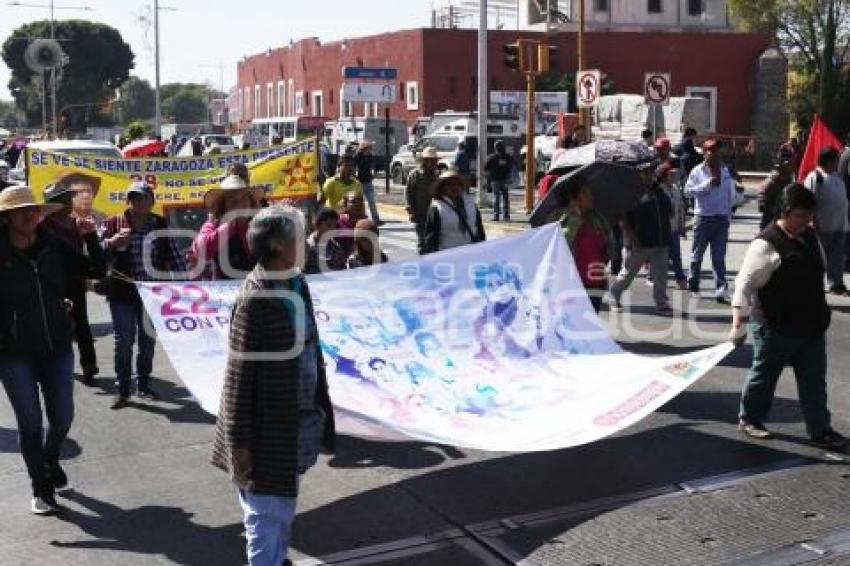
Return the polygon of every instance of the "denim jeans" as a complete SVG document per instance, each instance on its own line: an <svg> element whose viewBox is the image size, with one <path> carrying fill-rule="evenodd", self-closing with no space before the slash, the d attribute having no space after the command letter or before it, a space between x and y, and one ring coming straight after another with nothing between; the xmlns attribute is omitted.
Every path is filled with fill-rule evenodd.
<svg viewBox="0 0 850 566"><path fill-rule="evenodd" d="M257 493L239 488L238 493L243 513L243 521L246 532L248 561L250 566L280 566L286 557L291 537L291 530L295 515L297 499Z"/></svg>
<svg viewBox="0 0 850 566"><path fill-rule="evenodd" d="M87 308L87 300L85 288L83 287L74 291L71 296L72 304L71 314L74 322L75 340L78 346L80 367L84 371L92 369L97 366L96 354L94 346L94 341L88 317Z"/></svg>
<svg viewBox="0 0 850 566"><path fill-rule="evenodd" d="M725 294L727 290L725 257L727 249L730 222L727 216L699 216L695 226L692 247L692 254L690 268L690 276L688 282L689 289L695 292L699 291L701 266L704 254L709 245L711 246L711 259L715 277L716 292L718 296Z"/></svg>
<svg viewBox="0 0 850 566"><path fill-rule="evenodd" d="M58 460L61 446L67 435L74 417L73 386L73 373L74 359L73 352L70 348L61 354L36 358L22 358L0 355L0 377L16 417L20 447L28 472L34 486L38 486L45 481L45 463ZM39 387L43 396L48 425L46 441L43 434L42 410L39 394Z"/></svg>
<svg viewBox="0 0 850 566"><path fill-rule="evenodd" d="M810 338L790 336L770 329L764 324L754 322L750 324L753 343L753 361L744 386L740 407L740 418L754 424L764 424L770 410L776 386L784 368L789 365L793 368L797 384L799 399L808 434L813 437L819 436L830 428L830 414L827 407L826 372L827 362L825 340L825 334Z"/></svg>
<svg viewBox="0 0 850 566"><path fill-rule="evenodd" d="M504 220L510 220L510 204L508 183L505 181L497 181L491 180L490 184L492 188L494 202L493 211L493 219L498 220L501 214L502 207L504 207Z"/></svg>
<svg viewBox="0 0 850 566"><path fill-rule="evenodd" d="M376 200L374 184L371 181L362 183L362 186L364 197L367 203L372 221L377 224L380 220Z"/></svg>
<svg viewBox="0 0 850 566"><path fill-rule="evenodd" d="M138 350L136 360L136 367L139 388L143 389L147 387L152 368L155 343L155 337L148 334L145 329L145 323L146 316L141 302L129 302L112 299L109 303L113 323L115 346L115 354L114 361L118 388L121 395L127 396L131 393L132 356L134 344L138 337Z"/></svg>
<svg viewBox="0 0 850 566"><path fill-rule="evenodd" d="M678 232L672 232L670 238L668 247L669 253L668 263L669 269L673 272L676 282L687 281L687 277L683 269L682 263L681 246L681 234Z"/></svg>

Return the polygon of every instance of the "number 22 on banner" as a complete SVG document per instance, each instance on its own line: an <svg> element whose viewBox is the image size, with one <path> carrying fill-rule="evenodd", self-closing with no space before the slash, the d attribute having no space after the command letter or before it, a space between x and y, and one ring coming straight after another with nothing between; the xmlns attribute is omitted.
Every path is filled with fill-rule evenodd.
<svg viewBox="0 0 850 566"><path fill-rule="evenodd" d="M217 308L206 306L210 299L209 293L205 290L197 285L189 284L181 287L166 285L156 285L150 289L154 294L162 296L169 296L161 308L161 316L165 317L189 314L214 314L218 312ZM185 296L186 299L194 299L190 304L188 309L178 306Z"/></svg>

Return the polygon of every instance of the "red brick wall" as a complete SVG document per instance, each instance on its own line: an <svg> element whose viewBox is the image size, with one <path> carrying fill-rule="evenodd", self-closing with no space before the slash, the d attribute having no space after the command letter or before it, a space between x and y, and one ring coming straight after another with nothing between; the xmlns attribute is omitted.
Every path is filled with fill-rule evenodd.
<svg viewBox="0 0 850 566"><path fill-rule="evenodd" d="M477 107L475 89L477 39L475 30L416 29L348 40L344 50L342 41L320 45L313 39L299 41L292 47L272 50L271 55L261 54L251 57L239 65L239 87L261 84L262 110L266 108L266 82L276 82L282 77L295 79L295 90L304 90L308 98L312 90L324 91L325 116L339 116L339 94L342 66L392 66L399 70L400 97L404 96L404 83L415 80L419 84L420 108L408 111L402 98L391 108L391 114L412 123L415 118L446 109L469 110ZM586 34L587 67L600 68L612 78L619 92L637 93L641 91L645 71L672 72L673 96L684 96L686 86L716 86L718 90L717 128L720 133L745 135L750 133L756 63L759 56L769 45L769 38L756 34L720 33L674 33L596 32ZM491 31L489 37L490 88L498 90L524 90L524 78L503 66L502 46L521 37L544 39L544 34ZM573 32L548 37L548 41L559 47L557 71L564 73L576 67L576 37ZM355 104L355 115L363 115L362 104ZM312 107L307 107L304 114L312 114Z"/></svg>

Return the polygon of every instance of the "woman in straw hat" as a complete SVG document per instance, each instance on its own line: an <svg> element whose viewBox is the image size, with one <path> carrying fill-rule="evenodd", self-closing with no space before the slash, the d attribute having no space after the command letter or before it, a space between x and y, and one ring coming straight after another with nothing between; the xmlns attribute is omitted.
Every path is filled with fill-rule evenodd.
<svg viewBox="0 0 850 566"><path fill-rule="evenodd" d="M21 451L32 483L33 495L30 507L35 514L49 514L58 510L54 492L67 484L67 478L58 462L61 447L73 419L73 331L71 319L68 315L69 273L83 273L90 277L100 277L105 270L103 255L95 252L88 256L47 232L40 223L43 217L62 208L60 204L39 204L28 186L13 186L0 192L0 330L0 377L16 416ZM96 236L91 225L82 224L78 225L90 250L97 248ZM43 398L48 421L48 432L45 440L42 423L42 411L39 389Z"/></svg>
<svg viewBox="0 0 850 566"><path fill-rule="evenodd" d="M202 279L233 279L242 277L252 270L256 262L248 247L247 232L249 221L258 207L264 193L262 187L251 187L244 176L234 171L221 182L220 186L212 189L205 194L204 203L210 214L210 219L203 224L192 246L192 254L203 264Z"/></svg>
<svg viewBox="0 0 850 566"><path fill-rule="evenodd" d="M481 214L472 195L467 192L464 178L456 170L450 170L441 174L433 188L434 195L427 215L423 253L430 253L449 249L482 241L486 238L482 222Z"/></svg>

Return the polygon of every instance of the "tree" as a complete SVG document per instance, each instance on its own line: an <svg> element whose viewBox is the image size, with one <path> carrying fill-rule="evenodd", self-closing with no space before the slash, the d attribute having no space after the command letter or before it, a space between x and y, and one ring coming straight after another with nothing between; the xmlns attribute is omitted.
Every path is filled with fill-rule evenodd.
<svg viewBox="0 0 850 566"><path fill-rule="evenodd" d="M57 90L58 111L66 107L71 129L84 129L92 112L100 113L103 104L114 97L115 90L129 78L129 71L134 67L134 55L117 30L104 24L80 20L55 21L55 36L68 58L68 63L62 68L61 77ZM8 86L18 107L25 112L30 124L40 123L41 107L41 97L36 83L37 75L24 62L24 53L32 38L50 37L50 23L46 21L37 21L18 27L2 45L2 59L13 72Z"/></svg>
<svg viewBox="0 0 850 566"><path fill-rule="evenodd" d="M730 0L730 9L746 29L771 34L788 55L792 70L801 76L797 83L807 90L792 90L792 99L797 97L806 98L805 102L796 106L801 110L814 107L828 123L835 125L844 121L842 115L848 112L847 108L838 104L841 94L846 88L848 74L845 63L850 52L850 0ZM809 121L811 116L795 115L797 121Z"/></svg>
<svg viewBox="0 0 850 566"><path fill-rule="evenodd" d="M139 120L129 123L124 134L130 142L144 137L146 133L146 127L144 121Z"/></svg>
<svg viewBox="0 0 850 566"><path fill-rule="evenodd" d="M155 112L155 92L148 81L132 75L120 88L120 104L122 119L126 122L137 120L153 119Z"/></svg>
<svg viewBox="0 0 850 566"><path fill-rule="evenodd" d="M161 86L162 111L164 119L178 123L195 123L206 122L209 118L208 103L210 99L223 97L223 94L203 84L184 83L172 83Z"/></svg>
<svg viewBox="0 0 850 566"><path fill-rule="evenodd" d="M14 103L10 101L0 101L0 127L8 129L14 129L21 126L18 118L17 111Z"/></svg>

